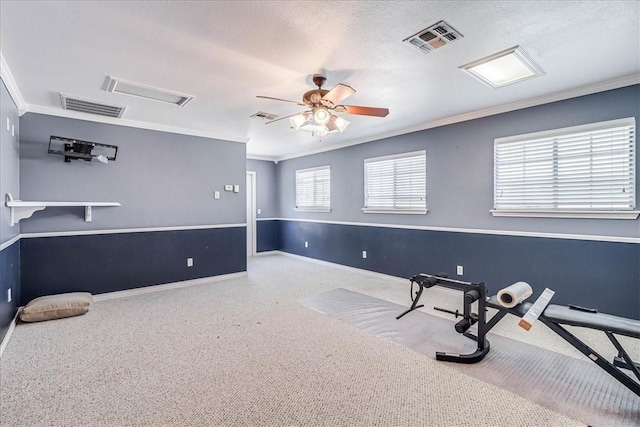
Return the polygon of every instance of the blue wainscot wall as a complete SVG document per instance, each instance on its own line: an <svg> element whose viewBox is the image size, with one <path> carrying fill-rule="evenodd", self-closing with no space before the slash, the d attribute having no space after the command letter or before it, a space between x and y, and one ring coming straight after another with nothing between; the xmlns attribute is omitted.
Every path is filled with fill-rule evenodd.
<svg viewBox="0 0 640 427"><path fill-rule="evenodd" d="M279 250L280 248L280 224L279 220L258 220L256 229L257 243L257 252L265 252Z"/></svg>
<svg viewBox="0 0 640 427"><path fill-rule="evenodd" d="M279 220L280 250L294 254L395 276L407 278L419 273L446 273L452 278L486 283L490 292L495 294L500 289L518 281L527 281L534 290L534 295L538 295L547 287L557 292L552 301L557 304L573 304L595 308L602 312L632 318L640 319L639 295L640 285L640 244L554 238L517 236L336 224L315 222ZM456 276L456 265L464 265L464 276ZM362 250L367 251L367 259L362 258ZM309 242L309 247L305 249L304 241Z"/></svg>
<svg viewBox="0 0 640 427"><path fill-rule="evenodd" d="M20 282L20 243L17 241L0 251L0 342L4 338L14 317L21 298L20 293L21 289ZM12 292L12 301L8 302L6 296L9 288Z"/></svg>
<svg viewBox="0 0 640 427"><path fill-rule="evenodd" d="M32 299L44 295L68 292L83 291L97 294L246 271L246 227L223 227L218 228L166 231L138 232L50 237L21 238L22 287L21 303L25 304ZM186 258L193 258L195 264L188 268Z"/></svg>

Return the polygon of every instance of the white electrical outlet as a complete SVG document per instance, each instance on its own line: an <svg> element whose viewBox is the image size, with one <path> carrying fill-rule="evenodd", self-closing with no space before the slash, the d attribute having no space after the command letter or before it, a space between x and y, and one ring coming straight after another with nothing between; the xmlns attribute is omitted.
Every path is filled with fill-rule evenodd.
<svg viewBox="0 0 640 427"><path fill-rule="evenodd" d="M15 127L13 123L11 126L11 133L12 137L15 136Z"/></svg>
<svg viewBox="0 0 640 427"><path fill-rule="evenodd" d="M214 199L220 199L220 191L214 191Z"/></svg>
<svg viewBox="0 0 640 427"><path fill-rule="evenodd" d="M192 267L193 265L193 258L187 258L187 265L188 267Z"/></svg>
<svg viewBox="0 0 640 427"><path fill-rule="evenodd" d="M7 302L11 302L12 300L12 292L10 287L7 291Z"/></svg>
<svg viewBox="0 0 640 427"><path fill-rule="evenodd" d="M7 127L7 131L10 131L10 120L8 116L6 119Z"/></svg>
<svg viewBox="0 0 640 427"><path fill-rule="evenodd" d="M233 189L233 185L225 185L224 188L225 191L232 191Z"/></svg>
<svg viewBox="0 0 640 427"><path fill-rule="evenodd" d="M240 186L238 185L234 185L233 189L234 193L239 193L240 191Z"/></svg>
<svg viewBox="0 0 640 427"><path fill-rule="evenodd" d="M309 242L305 241L305 248L308 248L308 243Z"/></svg>
<svg viewBox="0 0 640 427"><path fill-rule="evenodd" d="M457 275L462 276L463 274L463 266L459 265L457 267Z"/></svg>
<svg viewBox="0 0 640 427"><path fill-rule="evenodd" d="M367 251L362 251L362 258L366 259L367 257Z"/></svg>
<svg viewBox="0 0 640 427"><path fill-rule="evenodd" d="M260 210L258 207L257 212L258 215L261 214L261 208Z"/></svg>

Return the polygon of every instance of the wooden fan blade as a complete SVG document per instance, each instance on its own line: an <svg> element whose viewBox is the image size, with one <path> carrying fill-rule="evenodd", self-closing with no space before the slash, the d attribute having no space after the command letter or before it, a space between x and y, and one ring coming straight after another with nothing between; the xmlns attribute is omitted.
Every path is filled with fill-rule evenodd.
<svg viewBox="0 0 640 427"><path fill-rule="evenodd" d="M283 99L265 96L257 96L257 98L260 98L273 100L287 102L296 104L301 106L305 106L306 105L299 102Z"/></svg>
<svg viewBox="0 0 640 427"><path fill-rule="evenodd" d="M326 100L336 105L349 96L356 92L354 89L349 86L342 84L338 84L321 98L324 100Z"/></svg>
<svg viewBox="0 0 640 427"><path fill-rule="evenodd" d="M288 118L295 116L304 112L297 112L286 116L280 117L276 119L266 122L265 123L265 124L269 124L275 122Z"/></svg>
<svg viewBox="0 0 640 427"><path fill-rule="evenodd" d="M367 107L359 106L353 106L343 105L345 112L349 114L360 115L374 116L381 117L385 117L389 114L389 110L386 108Z"/></svg>

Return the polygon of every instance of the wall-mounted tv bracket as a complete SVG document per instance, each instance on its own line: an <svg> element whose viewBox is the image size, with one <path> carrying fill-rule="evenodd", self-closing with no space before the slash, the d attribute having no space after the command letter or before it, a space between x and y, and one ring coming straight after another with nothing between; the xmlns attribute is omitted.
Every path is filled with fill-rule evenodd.
<svg viewBox="0 0 640 427"><path fill-rule="evenodd" d="M89 162L95 159L103 163L110 161L115 161L117 153L118 147L114 145L105 144L55 136L50 136L48 150L48 154L64 155L64 161L68 162L81 159Z"/></svg>

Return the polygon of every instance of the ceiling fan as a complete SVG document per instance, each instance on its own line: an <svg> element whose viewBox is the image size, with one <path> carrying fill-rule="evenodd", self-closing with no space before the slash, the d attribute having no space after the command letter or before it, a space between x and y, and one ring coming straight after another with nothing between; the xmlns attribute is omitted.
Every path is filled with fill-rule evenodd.
<svg viewBox="0 0 640 427"><path fill-rule="evenodd" d="M310 131L315 136L323 136L329 133L338 132L343 132L350 123L340 116L332 114L332 112L359 115L382 117L386 117L390 111L386 108L345 105L340 104L340 102L357 91L347 85L339 84L330 90L321 89L326 81L326 76L315 74L312 81L319 88L306 91L302 97L302 102L257 95L258 98L287 102L309 108L304 111L285 116L266 122L266 124L289 118L291 126L296 130Z"/></svg>

